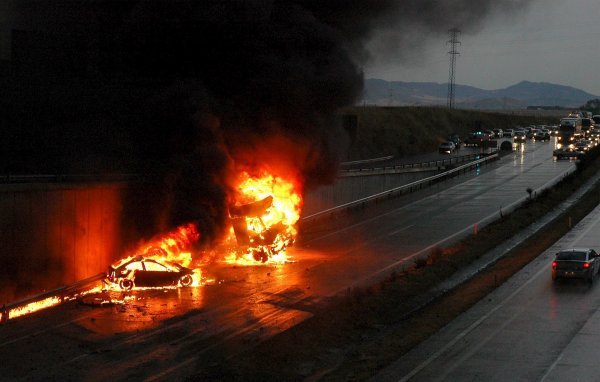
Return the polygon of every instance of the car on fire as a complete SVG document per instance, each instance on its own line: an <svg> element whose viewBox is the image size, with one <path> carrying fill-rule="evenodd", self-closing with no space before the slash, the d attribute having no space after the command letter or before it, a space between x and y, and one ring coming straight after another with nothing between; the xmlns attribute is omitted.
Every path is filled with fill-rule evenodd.
<svg viewBox="0 0 600 382"><path fill-rule="evenodd" d="M182 286L190 286L193 282L193 270L173 262L161 261L140 255L136 255L109 267L107 274L107 279L114 284L118 284L121 289L126 290L130 290L135 287L158 287L175 286L179 284Z"/></svg>
<svg viewBox="0 0 600 382"><path fill-rule="evenodd" d="M560 278L580 278L585 280L591 284L598 273L600 269L600 259L596 251L590 248L576 248L572 249L567 249L556 253L555 258L552 263L552 280L555 281Z"/></svg>

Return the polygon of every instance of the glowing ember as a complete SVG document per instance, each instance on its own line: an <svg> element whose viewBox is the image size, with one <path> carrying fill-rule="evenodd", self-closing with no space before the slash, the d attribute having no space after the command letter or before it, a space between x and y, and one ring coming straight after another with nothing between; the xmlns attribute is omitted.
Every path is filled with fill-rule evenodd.
<svg viewBox="0 0 600 382"><path fill-rule="evenodd" d="M49 297L40 301L33 302L24 306L10 310L8 317L12 319L18 317L25 315L48 308L59 304L64 301L59 297Z"/></svg>
<svg viewBox="0 0 600 382"><path fill-rule="evenodd" d="M291 180L265 173L258 177L253 177L244 172L240 178L235 206L230 207L231 226L227 243L235 247L226 257L226 261L237 265L278 264L288 262L286 248L293 244L297 234L296 224L299 219L302 202L300 187ZM28 314L78 298L90 295L87 299L95 304L108 304L121 303L132 297L122 295L117 299L110 297L106 298L106 292L112 289L130 289L135 285L136 289L174 288L179 285L188 286L200 286L212 280L204 280L201 269L193 264L191 250L193 244L199 240L200 236L196 226L190 223L140 245L134 253L118 261L109 268L108 278L110 282L100 283L69 295L53 296L0 312L0 322ZM159 285L143 285L141 275L145 273L161 272L173 276L167 282Z"/></svg>
<svg viewBox="0 0 600 382"><path fill-rule="evenodd" d="M36 312L55 306L67 301L71 301L79 297L94 293L100 292L102 288L100 285L95 286L71 295L61 296L51 296L41 300L32 302L12 309L8 309L0 315L0 322L30 314Z"/></svg>
<svg viewBox="0 0 600 382"><path fill-rule="evenodd" d="M290 180L264 173L259 177L253 177L244 172L238 187L239 194L236 205L230 208L230 214L232 226L228 240L231 244L236 239L239 248L233 251L226 257L225 261L239 265L254 265L258 263L283 263L287 261L286 248L293 244L297 234L295 225L299 218L301 209L302 201L298 187Z"/></svg>

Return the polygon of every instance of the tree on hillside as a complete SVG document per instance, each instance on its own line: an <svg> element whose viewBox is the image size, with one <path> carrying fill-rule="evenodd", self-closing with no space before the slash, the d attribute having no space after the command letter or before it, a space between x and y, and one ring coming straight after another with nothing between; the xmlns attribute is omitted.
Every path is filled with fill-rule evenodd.
<svg viewBox="0 0 600 382"><path fill-rule="evenodd" d="M584 105L580 107L580 110L590 111L591 113L595 115L600 114L600 99L595 98L597 99L588 100Z"/></svg>

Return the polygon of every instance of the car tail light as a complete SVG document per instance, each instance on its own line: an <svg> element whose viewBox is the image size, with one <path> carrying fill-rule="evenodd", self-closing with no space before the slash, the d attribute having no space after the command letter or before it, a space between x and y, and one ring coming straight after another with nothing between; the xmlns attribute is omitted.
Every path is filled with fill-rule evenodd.
<svg viewBox="0 0 600 382"><path fill-rule="evenodd" d="M552 264L552 268L555 269L556 269L557 265L556 261L553 261Z"/></svg>
<svg viewBox="0 0 600 382"><path fill-rule="evenodd" d="M586 263L583 264L584 269L585 268L589 268L590 266L590 264L586 262Z"/></svg>

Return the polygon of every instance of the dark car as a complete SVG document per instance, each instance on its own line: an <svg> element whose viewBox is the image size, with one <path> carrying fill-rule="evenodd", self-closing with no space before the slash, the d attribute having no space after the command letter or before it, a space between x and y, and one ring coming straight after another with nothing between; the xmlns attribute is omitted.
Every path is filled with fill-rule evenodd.
<svg viewBox="0 0 600 382"><path fill-rule="evenodd" d="M600 266L600 261L599 256L592 248L576 248L574 249L562 250L555 255L555 259L552 263L552 280L556 280L559 278L580 278L586 280L589 284L593 283L595 277L598 273Z"/></svg>
<svg viewBox="0 0 600 382"><path fill-rule="evenodd" d="M594 147L592 141L588 140L579 140L575 145L575 150L581 154L585 154Z"/></svg>
<svg viewBox="0 0 600 382"><path fill-rule="evenodd" d="M513 140L516 143L522 143L526 142L526 137L525 133L521 131L518 131L514 133Z"/></svg>
<svg viewBox="0 0 600 382"><path fill-rule="evenodd" d="M483 132L474 132L476 133L472 133L465 139L464 144L466 146L483 146L486 142L490 140L490 136L487 133Z"/></svg>
<svg viewBox="0 0 600 382"><path fill-rule="evenodd" d="M456 147L456 149L459 149L462 142L462 141L459 135L457 134L452 134L448 137L448 141L450 141L454 143Z"/></svg>
<svg viewBox="0 0 600 382"><path fill-rule="evenodd" d="M128 290L134 287L154 287L175 286L180 283L183 286L190 286L193 282L193 270L176 263L164 261L160 261L139 255L133 257L109 267L107 278L111 282L119 285L121 289Z"/></svg>
<svg viewBox="0 0 600 382"><path fill-rule="evenodd" d="M441 143L438 149L439 153L452 154L456 149L456 147L454 143L450 141L445 142Z"/></svg>
<svg viewBox="0 0 600 382"><path fill-rule="evenodd" d="M558 148L553 151L553 157L554 155L557 159L570 158L579 158L584 155L582 152L576 150L575 146L573 145L568 145L570 146Z"/></svg>
<svg viewBox="0 0 600 382"><path fill-rule="evenodd" d="M550 134L549 130L545 129L537 129L534 133L534 139L537 141L546 141L550 140Z"/></svg>

